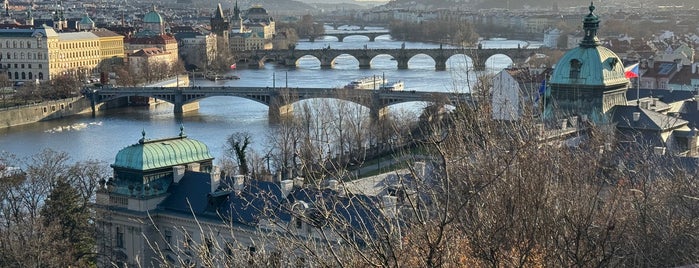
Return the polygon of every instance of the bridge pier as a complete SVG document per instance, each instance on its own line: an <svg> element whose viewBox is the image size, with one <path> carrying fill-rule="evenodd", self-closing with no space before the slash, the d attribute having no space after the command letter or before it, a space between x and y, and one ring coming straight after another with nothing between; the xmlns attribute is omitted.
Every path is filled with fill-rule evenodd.
<svg viewBox="0 0 699 268"><path fill-rule="evenodd" d="M373 122L379 122L387 117L389 112L389 107L387 106L388 107L378 108L371 108L370 111L370 118L372 121Z"/></svg>
<svg viewBox="0 0 699 268"><path fill-rule="evenodd" d="M359 68L362 69L370 69L371 67L371 58L367 56L362 56L357 58L358 62L359 60Z"/></svg>
<svg viewBox="0 0 699 268"><path fill-rule="evenodd" d="M479 63L474 62L474 70L477 71L485 71L486 67L486 66L485 62Z"/></svg>
<svg viewBox="0 0 699 268"><path fill-rule="evenodd" d="M399 57L401 58L395 58L397 62L397 68L400 69L408 69L408 64L409 58L405 58Z"/></svg>
<svg viewBox="0 0 699 268"><path fill-rule="evenodd" d="M373 35L369 36L369 41L371 42L375 42L375 40L377 36L376 35Z"/></svg>
<svg viewBox="0 0 699 268"><path fill-rule="evenodd" d="M268 121L271 123L278 123L286 119L293 117L293 104L280 105L277 101L273 100L273 102L269 105L268 114Z"/></svg>
<svg viewBox="0 0 699 268"><path fill-rule="evenodd" d="M331 69L332 67L332 59L329 59L325 57L322 57L320 60L320 65L321 69Z"/></svg>
<svg viewBox="0 0 699 268"><path fill-rule="evenodd" d="M337 36L338 40L338 42L343 42L343 41L345 37L346 36Z"/></svg>
<svg viewBox="0 0 699 268"><path fill-rule="evenodd" d="M436 60L435 58L435 70L438 71L445 71L446 69L446 59L441 58L437 58Z"/></svg>

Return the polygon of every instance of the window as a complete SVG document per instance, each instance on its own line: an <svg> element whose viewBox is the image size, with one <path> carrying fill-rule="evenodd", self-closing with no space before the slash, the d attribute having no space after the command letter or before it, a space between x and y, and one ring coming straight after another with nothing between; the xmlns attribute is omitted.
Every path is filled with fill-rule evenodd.
<svg viewBox="0 0 699 268"><path fill-rule="evenodd" d="M40 69L44 68L43 67L42 64L39 64L38 67Z"/></svg>
<svg viewBox="0 0 699 268"><path fill-rule="evenodd" d="M574 79L578 79L580 75L581 66L582 64L579 60L575 59L574 59L570 61L570 71L569 78Z"/></svg>
<svg viewBox="0 0 699 268"><path fill-rule="evenodd" d="M164 232L164 236L167 247L170 248L171 243L172 239L172 231L170 230L165 230Z"/></svg>
<svg viewBox="0 0 699 268"><path fill-rule="evenodd" d="M39 78L39 80L44 80L44 77L42 72L39 72L38 76Z"/></svg>
<svg viewBox="0 0 699 268"><path fill-rule="evenodd" d="M123 248L124 246L124 235L123 231L120 227L116 227L116 234L115 239L116 247L119 248Z"/></svg>
<svg viewBox="0 0 699 268"><path fill-rule="evenodd" d="M297 229L301 229L303 225L302 219L299 217L297 217L295 221L295 225Z"/></svg>
<svg viewBox="0 0 699 268"><path fill-rule="evenodd" d="M28 68L31 69L32 67L32 65L30 64L28 64Z"/></svg>
<svg viewBox="0 0 699 268"><path fill-rule="evenodd" d="M27 48L31 48L31 44L28 40L27 43Z"/></svg>
<svg viewBox="0 0 699 268"><path fill-rule="evenodd" d="M33 80L33 76L32 72L29 72L28 75L29 80Z"/></svg>
<svg viewBox="0 0 699 268"><path fill-rule="evenodd" d="M24 72L21 73L22 80L26 80L26 73Z"/></svg>

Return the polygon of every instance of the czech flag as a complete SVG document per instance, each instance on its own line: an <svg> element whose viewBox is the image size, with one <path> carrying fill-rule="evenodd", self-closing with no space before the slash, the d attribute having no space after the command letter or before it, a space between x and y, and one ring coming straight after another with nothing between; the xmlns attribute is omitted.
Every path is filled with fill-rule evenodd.
<svg viewBox="0 0 699 268"><path fill-rule="evenodd" d="M237 66L235 62L234 65L233 63L230 67L230 69L236 69Z"/></svg>
<svg viewBox="0 0 699 268"><path fill-rule="evenodd" d="M625 68L625 74L626 78L635 78L639 77L639 63L635 63L635 64Z"/></svg>

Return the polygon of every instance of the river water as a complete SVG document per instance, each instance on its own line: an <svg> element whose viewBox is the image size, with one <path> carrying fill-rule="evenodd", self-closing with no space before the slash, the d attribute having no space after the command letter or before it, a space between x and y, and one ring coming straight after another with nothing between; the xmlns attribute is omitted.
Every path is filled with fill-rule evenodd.
<svg viewBox="0 0 699 268"><path fill-rule="evenodd" d="M83 115L23 126L0 129L0 151L8 152L21 157L31 156L45 149L68 152L74 161L93 159L113 163L114 157L119 150L138 141L144 129L147 138L163 138L177 135L181 124L188 136L206 143L215 158L222 157L226 137L235 132L246 131L253 135L252 147L260 151L265 149L267 134L275 127L268 122L266 106L246 99L230 97L212 97L201 101L199 110L175 116L172 111L172 105L165 104L149 107L130 107L106 111L94 117ZM424 55L411 58L408 70L397 70L397 63L388 56L381 56L372 60L372 69L358 69L358 61L350 56L340 56L332 69L321 69L319 60L311 57L301 59L297 68L268 64L261 70L239 69L233 72L242 79L227 81L193 81L193 84L203 86L214 84L241 86L335 87L345 85L351 80L373 75L384 75L389 80L403 80L407 90L430 91L467 91L466 77L475 78L475 74L466 75L466 69L470 64L469 58L454 56L448 61L446 71L434 71L434 60ZM329 46L333 48L363 48L365 44L370 48L400 48L402 42L392 41L388 35L377 37L376 42L369 42L368 38L360 36L349 36L339 43L333 36L311 42L299 42L297 49L321 48ZM497 55L486 61L486 72L497 72L511 64L509 57ZM527 42L508 40L482 41L485 48L510 48L527 45ZM414 103L392 106L391 111L399 110L417 114L424 104ZM405 42L406 48L438 48L439 44Z"/></svg>

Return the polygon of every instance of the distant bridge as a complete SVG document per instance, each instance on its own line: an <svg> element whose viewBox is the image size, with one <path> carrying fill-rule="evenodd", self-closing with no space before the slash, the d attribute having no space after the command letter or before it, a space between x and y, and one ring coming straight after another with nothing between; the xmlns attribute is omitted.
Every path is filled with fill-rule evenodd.
<svg viewBox="0 0 699 268"><path fill-rule="evenodd" d="M471 59L475 70L485 70L486 61L491 57L495 55L504 55L510 58L516 64L525 62L530 56L536 53L541 53L543 49L509 48L486 49L472 48L441 48L429 49L419 48L377 49L370 49L365 47L364 49L333 49L329 48L304 50L296 49L272 50L259 50L247 52L242 52L237 55L244 59L248 59L249 68L261 68L266 61L274 61L289 66L296 66L299 59L305 56L311 56L317 58L320 62L321 68L332 68L335 60L339 55L351 55L359 61L359 68L363 69L367 69L371 68L371 61L376 57L380 55L387 55L396 60L398 69L408 69L408 63L411 58L417 55L426 55L432 58L435 62L435 69L439 71L446 70L446 63L449 58L455 55L463 55Z"/></svg>
<svg viewBox="0 0 699 268"><path fill-rule="evenodd" d="M450 93L415 91L355 90L340 88L284 88L250 87L208 86L202 87L196 86L194 87L108 87L96 89L87 88L83 91L91 99L93 112L95 109L95 105L127 97L150 97L174 104L174 113L181 113L187 110L194 110L198 108L198 101L207 97L220 96L229 96L245 98L268 106L269 110L268 114L271 121L275 121L292 113L294 103L301 100L320 98L338 99L353 102L369 108L372 119L379 119L386 115L389 105L408 102L427 101L455 105L473 102L469 93ZM182 108L189 104L196 104L196 107Z"/></svg>
<svg viewBox="0 0 699 268"><path fill-rule="evenodd" d="M318 38L325 36L332 36L338 38L338 42L343 42L344 39L349 36L364 36L368 37L370 42L374 42L377 36L390 35L390 31L343 31L341 32L325 32L324 34L307 36L310 42L314 42Z"/></svg>

